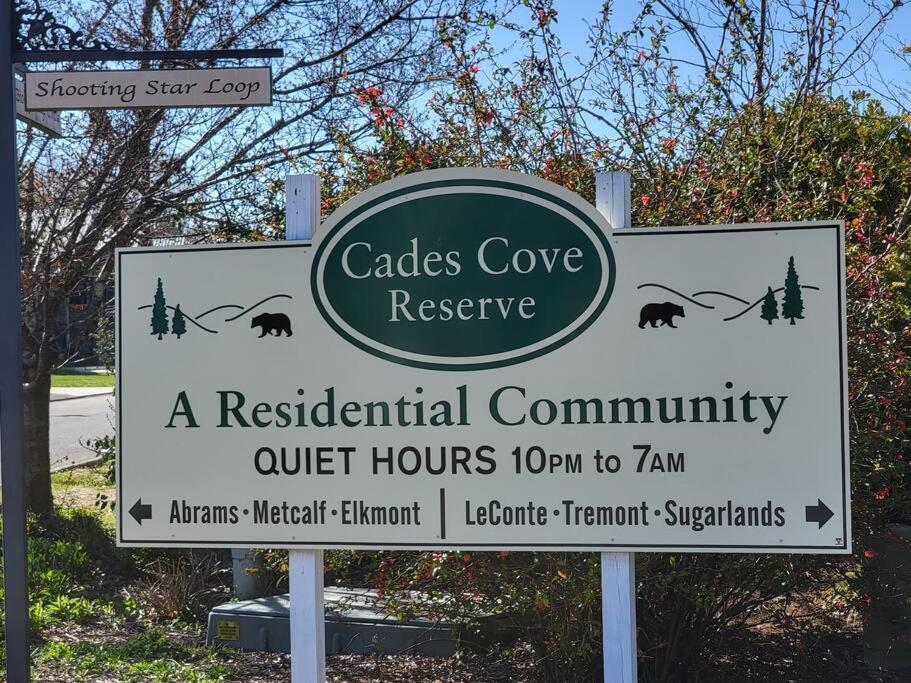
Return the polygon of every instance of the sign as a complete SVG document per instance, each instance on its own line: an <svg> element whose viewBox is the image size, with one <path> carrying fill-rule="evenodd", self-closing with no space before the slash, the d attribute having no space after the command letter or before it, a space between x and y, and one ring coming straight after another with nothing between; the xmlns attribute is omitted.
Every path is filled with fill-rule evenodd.
<svg viewBox="0 0 911 683"><path fill-rule="evenodd" d="M30 71L25 73L25 97L27 110L74 110L176 107L210 107L271 105L271 69L267 67L242 67L237 68L95 71Z"/></svg>
<svg viewBox="0 0 911 683"><path fill-rule="evenodd" d="M62 136L59 114L50 112L30 111L25 108L24 99L24 87L22 81L17 79L15 82L16 108L17 118L25 122L29 125L36 127L52 137L58 137Z"/></svg>
<svg viewBox="0 0 911 683"><path fill-rule="evenodd" d="M240 626L238 621L226 620L221 620L216 622L215 636L217 640L226 641L238 641L240 638Z"/></svg>
<svg viewBox="0 0 911 683"><path fill-rule="evenodd" d="M118 251L118 540L122 545L791 552L850 552L842 225L836 222L611 230L599 213L575 194L540 179L501 171L454 169L416 174L378 186L348 202L323 225L314 244L294 242Z"/></svg>

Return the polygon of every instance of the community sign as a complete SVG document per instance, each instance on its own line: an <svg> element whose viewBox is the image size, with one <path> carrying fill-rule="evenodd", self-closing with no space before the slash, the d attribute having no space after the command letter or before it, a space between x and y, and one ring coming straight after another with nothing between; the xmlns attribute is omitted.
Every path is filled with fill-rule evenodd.
<svg viewBox="0 0 911 683"><path fill-rule="evenodd" d="M117 257L118 542L135 546L213 546L847 553L850 549L846 390L843 227L827 222L614 230L588 202L555 184L521 174L475 168L422 172L382 184L350 200L321 226L314 241L119 250Z"/></svg>

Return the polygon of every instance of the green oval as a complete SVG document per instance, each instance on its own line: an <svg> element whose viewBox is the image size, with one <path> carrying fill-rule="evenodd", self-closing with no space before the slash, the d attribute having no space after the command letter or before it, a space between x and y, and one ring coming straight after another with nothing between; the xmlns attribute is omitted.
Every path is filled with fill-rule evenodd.
<svg viewBox="0 0 911 683"><path fill-rule="evenodd" d="M582 198L546 181L516 173L476 169L451 169L421 173L379 185L340 208L327 222L312 267L312 285L317 308L333 328L347 340L373 355L401 364L439 370L474 370L513 364L537 357L569 342L597 318L611 295L615 278L614 258L606 236L607 224Z"/></svg>

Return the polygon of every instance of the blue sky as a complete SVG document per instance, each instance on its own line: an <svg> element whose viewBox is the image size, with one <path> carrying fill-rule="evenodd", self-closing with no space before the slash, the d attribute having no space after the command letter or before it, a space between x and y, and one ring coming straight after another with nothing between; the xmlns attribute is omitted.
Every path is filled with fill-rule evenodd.
<svg viewBox="0 0 911 683"><path fill-rule="evenodd" d="M881 38L875 42L873 60L859 80L866 78L893 86L908 87L911 82L911 72L907 63L897 55L902 45L911 44L911 7L910 3L897 10ZM600 11L602 4L599 0L555 0L554 7L558 11L556 31L566 52L570 55L587 53L588 24L594 20ZM618 0L612 3L612 24L616 30L628 27L641 8L641 3L630 0ZM861 23L861 19L869 15L869 0L845 0L841 3L845 10L843 21L857 22L856 30L862 34L870 25ZM690 49L690 44L684 35L680 34L672 38L669 44L672 49L676 46L683 50ZM504 47L515 37L496 30L494 40ZM519 7L513 17L526 24L531 11L525 7ZM872 0L883 6L890 0ZM850 90L854 84L848 84L845 89Z"/></svg>

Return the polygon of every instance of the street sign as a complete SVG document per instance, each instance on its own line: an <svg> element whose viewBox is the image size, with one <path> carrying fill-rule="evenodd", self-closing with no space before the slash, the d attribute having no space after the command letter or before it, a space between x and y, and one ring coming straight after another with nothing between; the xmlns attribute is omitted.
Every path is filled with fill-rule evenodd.
<svg viewBox="0 0 911 683"><path fill-rule="evenodd" d="M74 71L28 71L25 75L25 92L26 108L32 111L45 110L79 110L132 108L253 106L271 104L271 69L267 67L242 67L238 68Z"/></svg>
<svg viewBox="0 0 911 683"><path fill-rule="evenodd" d="M17 79L15 82L16 110L17 118L22 121L41 130L52 137L62 137L62 132L59 114L53 112L35 111L26 110L24 102L24 87L22 81Z"/></svg>
<svg viewBox="0 0 911 683"><path fill-rule="evenodd" d="M378 186L348 202L322 226L316 242L122 250L118 251L118 541L121 545L602 550L848 553L850 546L842 225L835 222L611 230L599 213L572 192L525 175L475 168L419 173Z"/></svg>

